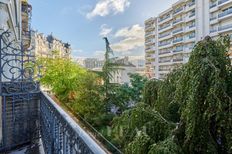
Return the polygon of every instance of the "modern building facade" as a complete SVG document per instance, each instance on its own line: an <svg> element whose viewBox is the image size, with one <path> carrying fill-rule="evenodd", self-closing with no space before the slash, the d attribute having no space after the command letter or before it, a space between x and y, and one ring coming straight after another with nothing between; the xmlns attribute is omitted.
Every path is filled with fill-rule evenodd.
<svg viewBox="0 0 232 154"><path fill-rule="evenodd" d="M157 17L153 17L145 21L145 38L146 72L147 76L153 78L162 79L173 69L180 66L185 63L188 62L190 54L195 44L206 36L210 36L216 39L219 35L224 34L229 34L232 38L232 0L179 0L168 9L161 13Z"/></svg>
<svg viewBox="0 0 232 154"><path fill-rule="evenodd" d="M33 46L35 47L34 52L35 56L38 57L48 57L52 58L53 57L66 58L70 58L71 54L71 47L69 43L64 43L60 40L55 37L51 34L47 36L43 35L45 34L39 33L34 31L33 33L32 31L32 38Z"/></svg>

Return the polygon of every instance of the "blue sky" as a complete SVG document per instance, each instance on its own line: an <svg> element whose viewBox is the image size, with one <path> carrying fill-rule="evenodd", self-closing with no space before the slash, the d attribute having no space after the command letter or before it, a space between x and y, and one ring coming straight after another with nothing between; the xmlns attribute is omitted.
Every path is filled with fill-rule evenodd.
<svg viewBox="0 0 232 154"><path fill-rule="evenodd" d="M178 0L29 0L33 7L32 24L32 28L46 34L54 33L52 34L65 42L69 42L72 46L73 51L72 53L73 57L102 57L105 47L102 37L107 36L111 43L116 56L129 56L138 57L144 55L143 37L144 33L143 26L144 28L144 20L152 16L156 16L157 14L171 6L171 4Z"/></svg>

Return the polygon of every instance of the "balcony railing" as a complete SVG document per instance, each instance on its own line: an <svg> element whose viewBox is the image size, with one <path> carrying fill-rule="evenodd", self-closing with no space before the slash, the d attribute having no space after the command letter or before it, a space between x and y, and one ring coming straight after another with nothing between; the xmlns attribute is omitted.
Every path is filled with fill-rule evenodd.
<svg viewBox="0 0 232 154"><path fill-rule="evenodd" d="M85 131L59 106L47 95L40 91L39 83L34 81L40 78L40 67L37 68L34 55L31 54L31 50L22 48L22 42L18 42L10 31L6 31L0 34L0 61L2 65L0 75L0 93L2 109L1 118L2 122L1 131L0 153L4 153L16 148L29 145L31 147L37 147L37 143L41 138L43 145L43 149L46 154L77 154L81 153L88 154L104 154L108 152L107 150L103 150L104 148ZM34 69L27 65L30 64L37 69L38 73L34 73Z"/></svg>
<svg viewBox="0 0 232 154"><path fill-rule="evenodd" d="M166 59L168 60L159 60L159 63L164 63L171 62L171 59Z"/></svg>
<svg viewBox="0 0 232 154"><path fill-rule="evenodd" d="M217 3L213 3L209 5L211 6L208 8L213 8L217 6Z"/></svg>
<svg viewBox="0 0 232 154"><path fill-rule="evenodd" d="M211 29L210 32L211 33L217 32L217 29Z"/></svg>
<svg viewBox="0 0 232 154"><path fill-rule="evenodd" d="M170 26L171 24L170 23L164 26L159 28L159 30L162 30Z"/></svg>
<svg viewBox="0 0 232 154"><path fill-rule="evenodd" d="M163 38L167 36L171 35L171 33L167 33L159 35L159 38Z"/></svg>
<svg viewBox="0 0 232 154"><path fill-rule="evenodd" d="M161 22L171 17L170 14L164 17L159 19L159 22Z"/></svg>
<svg viewBox="0 0 232 154"><path fill-rule="evenodd" d="M180 38L173 40L173 43L177 43L183 41L183 38Z"/></svg>
<svg viewBox="0 0 232 154"><path fill-rule="evenodd" d="M219 0L218 3L218 5L220 5L230 0Z"/></svg>
<svg viewBox="0 0 232 154"><path fill-rule="evenodd" d="M179 32L183 31L183 28L179 28L181 29L174 30L173 33L174 34L178 33Z"/></svg>
<svg viewBox="0 0 232 154"><path fill-rule="evenodd" d="M159 68L159 71L170 71L172 69L168 68Z"/></svg>
<svg viewBox="0 0 232 154"><path fill-rule="evenodd" d="M184 20L181 18L179 19L175 19L177 20L173 21L173 25L178 23Z"/></svg>
<svg viewBox="0 0 232 154"><path fill-rule="evenodd" d="M215 17L210 17L210 21L217 19L217 16L213 16Z"/></svg>
<svg viewBox="0 0 232 154"><path fill-rule="evenodd" d="M195 34L191 34L193 35L189 35L189 39L195 38Z"/></svg>
<svg viewBox="0 0 232 154"><path fill-rule="evenodd" d="M160 50L159 55L161 55L171 53L171 51L167 50L166 51L162 51L162 53Z"/></svg>
<svg viewBox="0 0 232 154"><path fill-rule="evenodd" d="M221 18L230 14L232 14L232 8L229 9L223 12L218 15L218 18Z"/></svg>
<svg viewBox="0 0 232 154"><path fill-rule="evenodd" d="M160 43L159 45L160 47L165 46L171 44L171 42L166 42L164 43Z"/></svg>
<svg viewBox="0 0 232 154"><path fill-rule="evenodd" d="M189 18L193 17L194 15L195 17L195 13L191 13L193 14L189 15Z"/></svg>
<svg viewBox="0 0 232 154"><path fill-rule="evenodd" d="M218 31L222 31L227 29L231 29L232 28L232 24L229 25L221 26L218 28Z"/></svg>
<svg viewBox="0 0 232 154"><path fill-rule="evenodd" d="M179 58L177 59L173 59L173 62L182 62L183 60L183 58Z"/></svg>
<svg viewBox="0 0 232 154"><path fill-rule="evenodd" d="M193 24L188 27L191 28L195 27L195 24Z"/></svg>
<svg viewBox="0 0 232 154"><path fill-rule="evenodd" d="M195 5L195 1L193 1L189 3L188 6L190 7L194 5Z"/></svg>
<svg viewBox="0 0 232 154"><path fill-rule="evenodd" d="M181 7L177 9L173 12L174 15L184 10L184 7Z"/></svg>
<svg viewBox="0 0 232 154"><path fill-rule="evenodd" d="M183 51L183 47L178 47L173 51L174 53Z"/></svg>
<svg viewBox="0 0 232 154"><path fill-rule="evenodd" d="M56 154L61 153L65 154L72 153L101 154L105 154L106 152L80 127L70 116L45 93L41 93L40 111L41 131L42 140L45 153L50 154Z"/></svg>

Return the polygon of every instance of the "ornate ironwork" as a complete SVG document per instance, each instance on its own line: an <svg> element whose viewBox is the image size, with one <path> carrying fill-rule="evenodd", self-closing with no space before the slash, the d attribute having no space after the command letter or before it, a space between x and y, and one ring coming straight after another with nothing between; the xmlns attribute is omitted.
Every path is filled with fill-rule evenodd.
<svg viewBox="0 0 232 154"><path fill-rule="evenodd" d="M80 153L87 154L105 154L104 150L83 130L51 99L43 93L40 92L39 84L37 80L40 76L40 67L35 69L36 64L34 55L31 50L25 49L25 46L21 43L11 39L11 34L8 30L0 34L0 116L0 123L2 123L2 127L0 127L0 153L24 144L33 143L41 137L44 149L46 154L76 154Z"/></svg>
<svg viewBox="0 0 232 154"><path fill-rule="evenodd" d="M31 142L35 139L39 138L39 95L40 93L39 84L36 80L40 77L39 73L41 72L37 68L35 73L34 69L36 65L35 59L32 53L32 49L25 49L22 42L15 41L13 34L8 30L0 33L0 99L1 105L0 110L1 118L0 118L2 125L0 133L0 152L4 152L17 146Z"/></svg>
<svg viewBox="0 0 232 154"><path fill-rule="evenodd" d="M40 113L41 127L41 132L44 149L46 154L101 154L105 154L104 150L91 138L90 137L86 132L79 127L75 121L64 111L49 97L45 94L41 92L41 103L40 107L41 115Z"/></svg>

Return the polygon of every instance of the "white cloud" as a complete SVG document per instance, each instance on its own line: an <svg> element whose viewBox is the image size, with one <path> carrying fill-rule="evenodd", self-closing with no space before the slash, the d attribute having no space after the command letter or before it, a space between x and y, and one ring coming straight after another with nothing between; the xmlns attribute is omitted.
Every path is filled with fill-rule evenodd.
<svg viewBox="0 0 232 154"><path fill-rule="evenodd" d="M115 33L115 37L120 39L120 41L111 45L112 49L117 52L128 52L130 51L144 46L144 28L137 24L131 27L121 28L123 29L119 30Z"/></svg>
<svg viewBox="0 0 232 154"><path fill-rule="evenodd" d="M93 10L91 12L87 13L87 17L88 19L92 18L96 16L102 16L100 17L106 16L112 13L112 14L116 14L121 13L125 11L125 7L126 8L130 6L130 4L129 0L99 0L99 1L95 6Z"/></svg>
<svg viewBox="0 0 232 154"><path fill-rule="evenodd" d="M110 28L105 24L103 24L100 29L101 29L100 34L99 35L103 37L105 37L109 35L112 31L112 28Z"/></svg>

